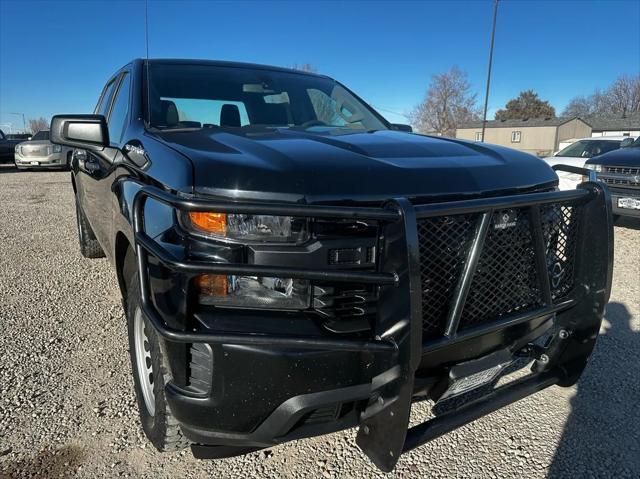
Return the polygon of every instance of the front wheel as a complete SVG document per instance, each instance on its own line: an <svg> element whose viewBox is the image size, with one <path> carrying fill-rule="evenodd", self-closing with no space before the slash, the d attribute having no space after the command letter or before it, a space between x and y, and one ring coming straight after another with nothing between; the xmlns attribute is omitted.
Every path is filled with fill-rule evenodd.
<svg viewBox="0 0 640 479"><path fill-rule="evenodd" d="M181 450L189 445L189 441L184 437L177 421L172 414L164 393L164 387L168 379L168 373L163 360L163 355L157 332L150 324L140 306L138 278L137 272L131 279L127 294L126 313L128 324L129 350L140 419L145 435L160 452Z"/></svg>

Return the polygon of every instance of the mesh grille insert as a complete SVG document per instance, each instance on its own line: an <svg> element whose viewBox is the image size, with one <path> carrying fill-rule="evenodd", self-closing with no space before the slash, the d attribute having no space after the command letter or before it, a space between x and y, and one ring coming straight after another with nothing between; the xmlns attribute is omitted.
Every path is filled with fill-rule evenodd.
<svg viewBox="0 0 640 479"><path fill-rule="evenodd" d="M548 205L541 208L543 233L546 249L546 260L551 287L552 299L556 300L566 295L574 286L574 267L576 250L578 219L580 212L580 206L556 205Z"/></svg>
<svg viewBox="0 0 640 479"><path fill-rule="evenodd" d="M460 319L459 330L499 319L504 316L534 309L543 306L543 297L536 267L536 254L529 214L529 207L496 211L491 219ZM475 213L423 219L418 220L418 234L421 262L423 340L429 340L443 335L455 290L465 265L482 213ZM556 302L565 297L572 291L575 281L575 265L578 229L581 207L567 204L553 204L540 207L541 223L532 227L542 229L545 260L550 283L552 300Z"/></svg>
<svg viewBox="0 0 640 479"><path fill-rule="evenodd" d="M536 274L535 253L531 235L529 219L526 210L519 209L515 211L497 212L491 222L485 242L463 311L460 322L460 328L497 319L504 315L540 306L540 294ZM504 214L512 214L515 225L507 228L498 228L495 219Z"/></svg>
<svg viewBox="0 0 640 479"><path fill-rule="evenodd" d="M418 233L421 263L422 306L423 326L423 338L428 339L442 335L444 331L446 318L457 281L463 268L479 215L457 215L453 216L431 218L418 221Z"/></svg>

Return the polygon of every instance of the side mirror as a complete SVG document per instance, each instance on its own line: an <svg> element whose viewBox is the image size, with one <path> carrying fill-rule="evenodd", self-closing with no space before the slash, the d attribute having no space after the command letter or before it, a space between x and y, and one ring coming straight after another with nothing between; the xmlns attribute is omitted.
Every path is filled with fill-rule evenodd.
<svg viewBox="0 0 640 479"><path fill-rule="evenodd" d="M411 126L406 124L395 124L391 123L391 129L399 131L412 133L413 131Z"/></svg>
<svg viewBox="0 0 640 479"><path fill-rule="evenodd" d="M55 144L83 149L100 151L109 146L109 133L105 117L102 115L93 115L79 114L77 115L57 115L52 118L50 132L50 141Z"/></svg>
<svg viewBox="0 0 640 479"><path fill-rule="evenodd" d="M620 144L620 148L624 148L630 146L635 141L634 138L629 137L624 139L623 139Z"/></svg>

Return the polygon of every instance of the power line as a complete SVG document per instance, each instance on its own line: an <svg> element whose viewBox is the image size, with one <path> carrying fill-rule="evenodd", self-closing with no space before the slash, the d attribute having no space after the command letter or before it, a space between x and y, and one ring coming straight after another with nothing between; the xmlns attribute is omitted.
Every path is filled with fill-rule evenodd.
<svg viewBox="0 0 640 479"><path fill-rule="evenodd" d="M372 106L376 109L382 111L404 117L405 118L409 118L409 115L388 109L381 107L373 105L370 106Z"/></svg>

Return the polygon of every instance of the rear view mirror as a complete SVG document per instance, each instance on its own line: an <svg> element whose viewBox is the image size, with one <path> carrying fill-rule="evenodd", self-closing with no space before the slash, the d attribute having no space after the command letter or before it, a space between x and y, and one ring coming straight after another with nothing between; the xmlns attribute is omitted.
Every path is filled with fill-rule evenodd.
<svg viewBox="0 0 640 479"><path fill-rule="evenodd" d="M91 150L101 150L105 147L109 146L109 135L106 120L103 115L93 115L80 114L76 115L57 115L52 118L50 133L50 141L55 144Z"/></svg>
<svg viewBox="0 0 640 479"><path fill-rule="evenodd" d="M410 125L402 124L391 124L391 128L394 130L412 133L412 128Z"/></svg>

